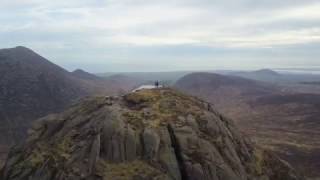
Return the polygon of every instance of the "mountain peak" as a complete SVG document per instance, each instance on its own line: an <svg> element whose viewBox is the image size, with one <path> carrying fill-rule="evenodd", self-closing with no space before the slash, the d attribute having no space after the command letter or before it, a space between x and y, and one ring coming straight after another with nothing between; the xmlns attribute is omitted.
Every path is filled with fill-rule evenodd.
<svg viewBox="0 0 320 180"><path fill-rule="evenodd" d="M101 80L103 79L95 75L85 71L81 69L77 69L71 73L73 74L73 75L79 78L90 80Z"/></svg>
<svg viewBox="0 0 320 180"><path fill-rule="evenodd" d="M16 54L27 53L31 54L30 53L30 52L36 54L34 51L26 47L22 46L15 46L17 47L10 48L0 49L0 53Z"/></svg>
<svg viewBox="0 0 320 180"><path fill-rule="evenodd" d="M87 73L87 72L81 69L77 69L72 72L74 73Z"/></svg>
<svg viewBox="0 0 320 180"><path fill-rule="evenodd" d="M23 66L39 71L52 71L52 70L61 72L65 73L68 72L59 66L51 62L45 58L33 51L33 50L23 46L18 46L14 48L2 49L0 49L0 56L1 56L0 60L4 62L6 62L10 64L15 64L17 63Z"/></svg>
<svg viewBox="0 0 320 180"><path fill-rule="evenodd" d="M20 54L39 55L31 49L27 47L23 46L17 46L12 48L2 49L5 50L10 51L12 53Z"/></svg>
<svg viewBox="0 0 320 180"><path fill-rule="evenodd" d="M267 75L281 75L275 71L274 71L270 69L261 69L253 72L256 73Z"/></svg>
<svg viewBox="0 0 320 180"><path fill-rule="evenodd" d="M11 153L0 178L5 180L14 179L40 179L44 180L55 179L88 179L92 180L109 179L137 179L141 180L158 179L172 180L189 179L206 179L210 180L221 179L250 179L294 180L299 179L288 165L270 154L258 149L244 138L233 125L232 121L215 111L211 105L196 98L188 96L171 89L161 88L134 92L120 97L98 97L84 101L61 114L54 114L38 120L30 131L28 140L25 145Z"/></svg>
<svg viewBox="0 0 320 180"><path fill-rule="evenodd" d="M13 49L26 49L30 50L30 49L24 46L17 46Z"/></svg>

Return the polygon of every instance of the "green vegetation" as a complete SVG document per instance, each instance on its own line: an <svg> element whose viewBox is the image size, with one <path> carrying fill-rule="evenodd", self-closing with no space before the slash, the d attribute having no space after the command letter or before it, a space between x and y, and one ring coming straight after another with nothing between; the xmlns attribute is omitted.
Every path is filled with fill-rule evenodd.
<svg viewBox="0 0 320 180"><path fill-rule="evenodd" d="M179 116L183 116L185 117L190 114L194 115L196 117L200 116L203 112L202 108L203 105L199 103L196 99L182 94L176 91L169 90L165 89L160 89L156 90L143 90L126 95L125 99L130 109L123 113L124 118L126 119L128 123L139 129L145 126L148 127L158 127L170 123L174 123L179 121ZM149 120L152 119L152 121Z"/></svg>
<svg viewBox="0 0 320 180"><path fill-rule="evenodd" d="M67 160L70 158L71 150L71 139L70 137L66 137L62 139L64 141L54 143L52 146L49 146L45 143L40 143L36 144L28 158L24 161L21 162L16 165L19 167L21 167L36 168L46 163L46 162L50 162L50 166L53 168L58 168L62 166L65 162Z"/></svg>
<svg viewBox="0 0 320 180"><path fill-rule="evenodd" d="M104 178L104 180L114 179L119 180L143 179L151 179L155 178L158 180L163 180L168 179L166 175L162 175L164 173L155 168L151 166L147 163L143 161L139 160L134 160L136 161L121 163L111 163L104 161L100 161L99 163L98 174Z"/></svg>
<svg viewBox="0 0 320 180"><path fill-rule="evenodd" d="M256 148L255 147L253 154L255 159L254 163L253 167L254 166L253 168L256 174L259 175L263 174L264 160L264 151L260 149Z"/></svg>

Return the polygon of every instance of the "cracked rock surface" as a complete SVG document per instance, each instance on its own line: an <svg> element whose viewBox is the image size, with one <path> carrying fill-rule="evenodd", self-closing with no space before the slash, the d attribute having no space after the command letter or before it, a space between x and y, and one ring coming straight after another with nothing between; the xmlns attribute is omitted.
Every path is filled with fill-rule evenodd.
<svg viewBox="0 0 320 180"><path fill-rule="evenodd" d="M269 153L256 147L238 132L233 122L214 110L213 106L196 98L184 95L174 90L161 88L162 89L143 90L128 94L122 97L99 97L83 101L63 113L50 115L36 121L29 131L28 141L23 145L12 150L4 168L0 174L0 179L7 180L77 180L81 179L92 180L223 180L295 180L302 179L288 164Z"/></svg>

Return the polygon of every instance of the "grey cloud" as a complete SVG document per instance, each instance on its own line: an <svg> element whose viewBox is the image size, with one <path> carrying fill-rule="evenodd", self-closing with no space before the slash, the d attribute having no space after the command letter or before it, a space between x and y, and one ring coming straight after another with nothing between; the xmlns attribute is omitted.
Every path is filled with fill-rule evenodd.
<svg viewBox="0 0 320 180"><path fill-rule="evenodd" d="M32 0L28 1L12 0L4 0L0 7L0 39L2 48L13 46L24 45L34 49L54 62L71 70L78 67L97 72L119 69L118 71L146 69L152 70L156 67L162 70L199 69L219 67L236 68L267 66L279 66L309 64L316 65L320 54L317 50L320 42L320 4L318 0L258 0L226 0L222 1L214 0L109 0L102 1L98 0L91 1L81 0L58 0L52 1Z"/></svg>

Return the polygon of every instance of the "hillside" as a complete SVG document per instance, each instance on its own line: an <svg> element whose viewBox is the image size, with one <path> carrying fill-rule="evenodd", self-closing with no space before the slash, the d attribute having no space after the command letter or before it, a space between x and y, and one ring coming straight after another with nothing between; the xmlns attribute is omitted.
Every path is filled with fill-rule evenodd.
<svg viewBox="0 0 320 180"><path fill-rule="evenodd" d="M81 88L80 82L68 74L69 72L43 58L29 49L22 47L18 47L16 48L0 50L0 112L1 134L0 142L12 143L11 137L18 141L23 135L23 130L27 127L31 119L45 115L49 112L56 112L61 110L74 100L89 94L85 89Z"/></svg>
<svg viewBox="0 0 320 180"><path fill-rule="evenodd" d="M187 93L201 98L213 103L216 108L228 116L236 120L236 123L243 132L251 136L259 145L276 153L310 176L320 177L318 170L320 167L319 161L320 157L320 145L318 140L320 137L319 131L320 125L317 120L320 114L319 107L320 101L320 96L316 94L296 93L280 86L274 86L270 84L236 77L219 75L208 73L197 73L185 76L176 83L175 87Z"/></svg>
<svg viewBox="0 0 320 180"><path fill-rule="evenodd" d="M113 81L96 77L83 71L71 73L56 65L29 49L24 47L15 47L17 48L3 49L0 50L0 165L1 167L2 154L6 154L7 147L15 143L25 139L26 132L29 127L32 120L51 113L60 111L79 99L86 96L100 94L115 94L126 91L133 88L126 85L127 89L123 89L120 83L114 86Z"/></svg>
<svg viewBox="0 0 320 180"><path fill-rule="evenodd" d="M154 89L152 90L144 90L118 97L98 97L81 102L63 113L50 115L37 121L30 130L28 141L22 146L13 150L10 155L5 167L0 174L0 179L6 180L31 179L49 180L54 179L76 179L105 180L109 179L126 180L193 180L200 179L215 180L219 179L224 180L296 180L301 179L289 165L272 154L255 146L239 132L231 120L218 113L210 104L169 89Z"/></svg>
<svg viewBox="0 0 320 180"><path fill-rule="evenodd" d="M241 103L245 99L252 99L261 96L268 95L271 93L275 92L276 87L269 84L259 82L239 77L233 76L228 76L211 73L193 73L188 75L187 75L176 82L175 87L188 93L202 98L214 103L219 109L223 109L227 108L233 109L233 111L237 111L237 109L242 107L237 107L237 104ZM232 106L233 108L229 108Z"/></svg>

